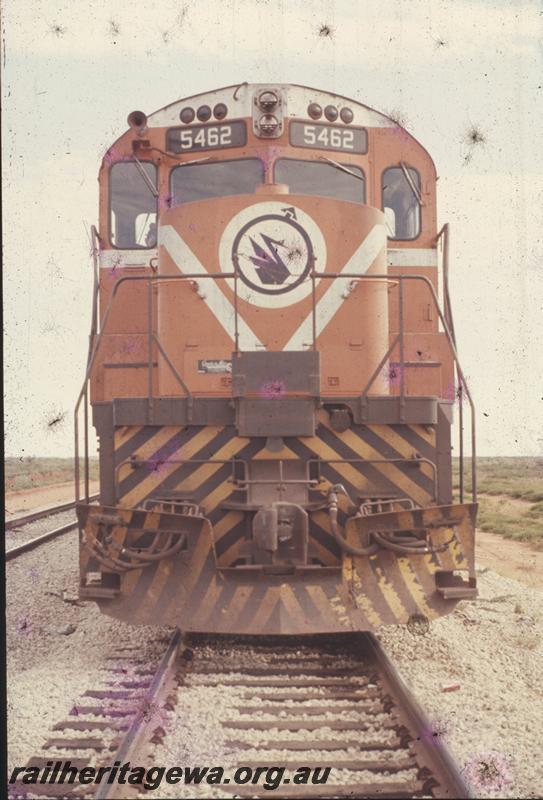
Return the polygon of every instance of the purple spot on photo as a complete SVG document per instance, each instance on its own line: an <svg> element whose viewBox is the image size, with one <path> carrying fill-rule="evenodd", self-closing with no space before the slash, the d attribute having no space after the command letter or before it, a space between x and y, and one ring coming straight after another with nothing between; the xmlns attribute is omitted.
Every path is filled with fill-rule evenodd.
<svg viewBox="0 0 543 800"><path fill-rule="evenodd" d="M418 738L427 745L439 747L442 746L446 738L450 735L451 729L449 721L444 719L433 719L428 721L428 725L421 730Z"/></svg>
<svg viewBox="0 0 543 800"><path fill-rule="evenodd" d="M121 354L131 354L140 351L142 346L142 341L140 340L129 339L123 343L121 347Z"/></svg>
<svg viewBox="0 0 543 800"><path fill-rule="evenodd" d="M135 708L137 717L152 727L159 726L165 728L168 722L168 712L153 699L146 695L140 700Z"/></svg>
<svg viewBox="0 0 543 800"><path fill-rule="evenodd" d="M450 383L447 388L444 395L446 399L452 402L460 402L464 403L467 402L467 396L461 385L457 385L454 383Z"/></svg>
<svg viewBox="0 0 543 800"><path fill-rule="evenodd" d="M30 635L33 630L33 624L28 615L24 615L19 618L17 622L16 627L17 632L21 635Z"/></svg>
<svg viewBox="0 0 543 800"><path fill-rule="evenodd" d="M113 263L108 269L108 275L115 277L117 276L118 268L124 266L121 255L116 255Z"/></svg>
<svg viewBox="0 0 543 800"><path fill-rule="evenodd" d="M133 157L128 154L123 154L118 147L112 147L107 150L104 156L105 161L108 166L113 163L125 161L132 161Z"/></svg>
<svg viewBox="0 0 543 800"><path fill-rule="evenodd" d="M395 363L391 363L386 367L384 369L384 375L388 380L389 386L393 387L400 386L402 381L402 374L405 380L405 368L400 365L402 364Z"/></svg>
<svg viewBox="0 0 543 800"><path fill-rule="evenodd" d="M28 790L11 785L9 785L8 790L8 800L28 800L29 796Z"/></svg>
<svg viewBox="0 0 543 800"><path fill-rule="evenodd" d="M480 790L499 792L507 785L511 783L512 779L509 762L504 754L496 751L489 751L489 752L478 754L466 763L462 771L465 778L477 793Z"/></svg>
<svg viewBox="0 0 543 800"><path fill-rule="evenodd" d="M280 379L276 379L265 382L262 386L259 393L262 398L273 399L284 396L286 392L286 385L284 381Z"/></svg>
<svg viewBox="0 0 543 800"><path fill-rule="evenodd" d="M171 208L173 203L173 196L169 194L165 196L159 196L159 210L166 210Z"/></svg>
<svg viewBox="0 0 543 800"><path fill-rule="evenodd" d="M163 472L167 469L169 465L169 461L168 457L153 456L145 462L146 469L150 472L154 472L159 473Z"/></svg>

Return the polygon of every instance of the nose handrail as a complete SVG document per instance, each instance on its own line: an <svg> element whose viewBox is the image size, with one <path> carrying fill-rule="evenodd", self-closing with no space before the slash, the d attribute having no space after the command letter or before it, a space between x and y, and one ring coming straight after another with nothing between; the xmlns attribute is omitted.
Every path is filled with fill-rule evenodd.
<svg viewBox="0 0 543 800"><path fill-rule="evenodd" d="M405 401L404 303L404 285L406 281L416 281L423 284L427 289L444 331L455 367L458 387L455 393L459 403L460 475L460 503L464 497L463 397L466 397L470 407L471 425L471 454L472 500L476 503L477 487L475 463L476 453L476 439L475 406L458 358L453 326L448 285L448 226L443 226L436 240L443 245L443 255L444 311L442 310L432 281L425 275L397 275L379 274L363 275L353 272L332 273L328 272L318 272L313 268L308 276L312 283L312 348L316 349L318 336L317 325L316 281L341 279L361 281L386 281L398 286L398 332L360 394L359 399L363 413L367 409L368 394L378 375L395 350L399 346L400 392L400 421L405 419ZM85 502L89 497L88 441L88 385L112 310L114 302L122 287L128 283L147 282L148 305L148 411L152 413L154 392L153 383L153 347L157 348L187 398L187 417L191 419L193 404L192 393L173 363L153 329L154 323L153 287L165 282L209 279L214 280L233 280L234 296L234 350L239 353L238 310L238 271L211 273L187 273L172 275L123 275L114 284L99 330L98 325L99 321L97 302L99 286L98 269L99 237L94 225L92 230L94 277L92 318L87 365L83 385L77 400L74 412L75 462L75 486L76 502L80 500L79 435L78 421L81 405L84 401L84 444Z"/></svg>

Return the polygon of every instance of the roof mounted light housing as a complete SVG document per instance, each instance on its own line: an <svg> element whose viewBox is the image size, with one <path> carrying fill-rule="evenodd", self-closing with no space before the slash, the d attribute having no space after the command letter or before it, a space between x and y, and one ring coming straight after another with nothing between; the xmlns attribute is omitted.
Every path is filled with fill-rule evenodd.
<svg viewBox="0 0 543 800"><path fill-rule="evenodd" d="M258 122L258 126L260 131L262 135L268 136L272 136L276 134L280 126L279 120L275 115L267 114L262 116Z"/></svg>
<svg viewBox="0 0 543 800"><path fill-rule="evenodd" d="M223 103L217 103L213 109L213 114L216 119L221 120L227 116L228 110L227 106Z"/></svg>
<svg viewBox="0 0 543 800"><path fill-rule="evenodd" d="M350 124L354 118L354 114L351 108L343 107L340 112L340 117L342 121L346 124Z"/></svg>
<svg viewBox="0 0 543 800"><path fill-rule="evenodd" d="M277 138L282 135L284 128L284 118L286 111L286 96L284 91L280 87L270 86L264 87L260 86L255 92L253 96L253 131L256 136L264 138Z"/></svg>
<svg viewBox="0 0 543 800"><path fill-rule="evenodd" d="M147 129L147 115L141 111L135 110L129 114L127 118L127 122L130 127L138 136L142 136L146 133Z"/></svg>
<svg viewBox="0 0 543 800"><path fill-rule="evenodd" d="M197 110L196 115L198 119L202 122L206 122L210 119L212 115L212 111L209 105L201 105Z"/></svg>
<svg viewBox="0 0 543 800"><path fill-rule="evenodd" d="M194 121L195 115L195 110L191 107L186 107L181 110L179 116L182 123L189 124Z"/></svg>
<svg viewBox="0 0 543 800"><path fill-rule="evenodd" d="M260 109L268 113L276 109L279 103L279 98L275 91L270 90L266 90L261 92L258 96L257 102Z"/></svg>

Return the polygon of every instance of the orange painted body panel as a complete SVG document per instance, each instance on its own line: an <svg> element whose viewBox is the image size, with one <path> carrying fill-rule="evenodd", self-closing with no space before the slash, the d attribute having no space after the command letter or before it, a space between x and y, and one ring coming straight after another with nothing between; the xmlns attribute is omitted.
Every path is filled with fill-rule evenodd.
<svg viewBox="0 0 543 800"><path fill-rule="evenodd" d="M380 218L382 173L386 168L405 163L419 171L421 182L421 232L415 240L389 240L388 252L436 248L435 166L424 148L401 127L368 127L368 152L364 154L330 154L341 163L363 168L366 181L366 206L323 197L283 194L274 185L274 165L282 157L317 161L326 156L321 149L293 147L289 142L289 120L285 120L283 135L268 142L254 135L250 118L245 118L247 125L247 145L212 152L213 161L259 157L264 165L264 183L255 194L200 201L168 209L170 171L188 158L164 154L164 138L167 128L155 127L145 132L145 150L137 156L143 161L153 161L158 167L159 226L173 225L207 271L221 271L219 248L221 233L237 212L269 201L299 207L313 218L324 239L327 256L325 265L315 262L316 270L340 271L367 233L371 222ZM398 330L398 287L391 283L358 283L317 340L321 355L322 393L329 396L360 392ZM235 344L198 293L206 292L204 279L198 285L181 283L163 285L153 293L154 330L181 375L188 377L193 394L229 395L228 375L198 373L198 363L210 359L229 359ZM419 395L436 394L446 398L453 383L452 358L427 286L413 281L404 282L404 321L406 360L425 362L427 366L406 366L406 393ZM101 269L100 308L102 318L114 283L120 276L153 274L153 269L130 266L122 251L109 246L109 168L113 163L134 158L133 142L139 139L131 129L110 148L100 171L100 226L103 250L114 258L118 252L121 265ZM283 350L295 328L311 313L311 294L290 306L268 309L238 300L239 313L259 340L250 349ZM145 285L128 283L119 292L104 335L104 349L130 349L147 330L147 295ZM116 396L144 396L147 392L139 368L127 371L122 380L100 377L108 357L105 352L98 358L92 380L94 400L109 400ZM422 266L387 267L386 252L382 252L367 272L426 276L438 291L438 267ZM184 393L163 358L157 355L158 369L155 391L166 396ZM397 394L397 384L386 363L374 382L370 394ZM159 275L179 273L179 269L161 246L152 266L160 260ZM221 280L219 289L233 305L233 291ZM329 287L324 279L316 288L317 303ZM105 346L111 334L125 334L124 343L119 338ZM311 347L311 335L298 348ZM398 357L398 349L391 356L392 370Z"/></svg>
<svg viewBox="0 0 543 800"><path fill-rule="evenodd" d="M388 324L387 283L382 280L360 282L349 291L352 279L341 279L341 292L345 293L330 321L317 338L317 348L321 354L321 391L323 395L360 393L387 348ZM230 335L200 295L207 297L211 288L205 278L190 285L180 281L159 285L158 314L160 339L175 367L195 392L229 394L216 375L198 375L194 367L200 359L230 359L235 346L233 316L223 312ZM163 212L161 225L173 227L201 264L211 272L234 270L232 262L225 258L221 264L218 256L224 229L240 210L253 208L257 218L263 208L279 206L276 195L259 194L257 198L246 196L203 201ZM371 230L383 225L382 212L370 207L323 198L288 195L288 206L306 213L319 227L326 242L326 258L323 264L316 263L316 270L337 274L347 265ZM275 308L256 305L238 297L238 315L256 336L248 348L280 351L286 349L311 349L312 292L309 279L306 297L287 306ZM195 270L190 260L178 264L164 245L159 252L159 274L176 275ZM183 393L166 363L161 359L159 371L159 393L169 396ZM315 299L318 309L321 302L326 303L336 281L323 278L316 282ZM367 273L381 275L387 273L384 240ZM235 293L224 279L216 283L234 309ZM287 345L305 322L306 335L297 340L303 346L292 348ZM376 381L374 392L387 393L387 380L384 374ZM317 325L324 315L317 312ZM255 341L261 342L262 347L255 346Z"/></svg>

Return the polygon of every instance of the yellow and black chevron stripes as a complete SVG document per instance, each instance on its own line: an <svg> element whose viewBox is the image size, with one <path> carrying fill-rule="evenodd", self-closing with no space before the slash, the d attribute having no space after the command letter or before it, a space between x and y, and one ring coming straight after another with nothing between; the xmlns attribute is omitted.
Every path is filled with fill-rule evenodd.
<svg viewBox="0 0 543 800"><path fill-rule="evenodd" d="M327 412L320 411L315 437L287 437L280 452L268 451L265 439L239 437L234 426L126 426L115 429L116 496L119 507L139 508L148 497L181 498L198 503L211 523L213 542L207 534L196 539L187 553L123 575L120 596L104 605L103 610L128 621L150 624L176 624L188 630L258 633L264 632L287 633L351 630L374 630L383 624L401 622L418 613L434 619L452 606L436 593L435 570L465 569L473 555L473 529L469 524L443 536L455 539L445 552L427 556L401 557L386 550L366 559L343 558L330 531L326 510L310 512L310 555L314 563L333 568L280 577L243 567L244 544L250 539L251 514L227 507L230 501L243 502L245 494L232 483L233 459L250 475L251 463L263 460L287 460L318 461L322 481L318 491L309 491L308 502L324 497L328 486L342 482L353 498L409 497L422 508L435 504L435 475L431 464L436 462L435 429L417 425L354 425L342 433L332 430ZM94 568L82 555L82 570ZM345 505L339 521L345 521Z"/></svg>
<svg viewBox="0 0 543 800"><path fill-rule="evenodd" d="M199 503L217 531L216 546L221 565L226 566L236 563L242 543L248 538L247 520L220 508L220 504L232 496L231 467L227 462L233 458L246 461L284 459L321 460L322 492L332 483L343 483L352 496L393 496L410 497L417 505L428 505L434 498L434 482L431 466L413 460L416 453L432 461L434 452L431 436L420 426L356 426L342 433L334 432L329 425L328 414L322 411L315 437L287 438L281 451L273 454L265 448L265 439L238 437L233 426L209 426L201 428L145 427L120 428L116 431L117 497L122 506L135 507L151 496L180 495ZM339 551L329 531L325 514L311 516L312 552L319 563L330 566L338 563ZM392 462L381 463L387 459L396 459Z"/></svg>
<svg viewBox="0 0 543 800"><path fill-rule="evenodd" d="M470 506L453 506L451 515L451 526L443 524L444 512L450 507L434 507L424 510L408 511L385 515L397 519L397 526L407 526L402 518L413 517L412 523L416 526L423 522L441 524L439 528L432 529L431 544L434 548L453 541L445 550L426 555L398 556L393 553L381 551L370 557L349 559L349 567L344 566L344 575L355 591L357 586L367 588L363 593L364 611L369 615L379 614L383 624L393 621L403 621L411 615L414 604L419 612L432 619L443 613L443 604L436 595L435 573L439 571L466 571L466 578L474 575L474 540ZM359 591L356 595L357 601L361 600Z"/></svg>

